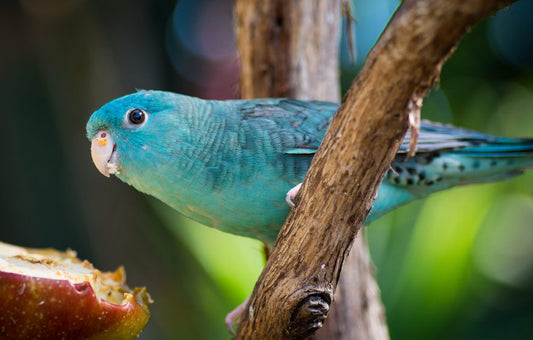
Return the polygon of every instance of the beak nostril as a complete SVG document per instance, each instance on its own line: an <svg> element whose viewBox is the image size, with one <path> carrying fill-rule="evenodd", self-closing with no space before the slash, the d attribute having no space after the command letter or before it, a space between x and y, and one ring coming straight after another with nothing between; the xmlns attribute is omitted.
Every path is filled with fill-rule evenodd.
<svg viewBox="0 0 533 340"><path fill-rule="evenodd" d="M108 135L104 132L103 132L100 134L100 138L104 138Z"/></svg>

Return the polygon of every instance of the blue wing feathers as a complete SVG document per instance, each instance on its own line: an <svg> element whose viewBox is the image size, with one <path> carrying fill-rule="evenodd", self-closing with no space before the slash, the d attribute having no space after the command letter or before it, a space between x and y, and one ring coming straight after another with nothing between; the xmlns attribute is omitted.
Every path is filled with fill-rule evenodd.
<svg viewBox="0 0 533 340"><path fill-rule="evenodd" d="M466 156L477 157L514 157L533 156L533 139L528 139L495 137L477 132L431 122L423 121L421 125L417 148L418 153L444 151L448 151ZM405 153L409 150L410 130L406 136L400 148L399 153Z"/></svg>
<svg viewBox="0 0 533 340"><path fill-rule="evenodd" d="M486 143L486 144L469 147L459 150L459 153L473 157L522 157L533 156L533 139L520 139L498 138L493 138L495 139Z"/></svg>
<svg viewBox="0 0 533 340"><path fill-rule="evenodd" d="M287 130L301 137L283 144L283 153L288 155L313 154L318 148L334 113L338 109L338 104L334 103L315 101L306 102L287 99L260 99L242 102L240 109L246 119L271 121L270 127L277 131ZM533 139L519 139L496 137L478 132L423 120L421 124L417 146L417 153L420 154L447 151L471 157L516 157L533 156ZM408 131L398 151L400 160L409 151L410 131Z"/></svg>

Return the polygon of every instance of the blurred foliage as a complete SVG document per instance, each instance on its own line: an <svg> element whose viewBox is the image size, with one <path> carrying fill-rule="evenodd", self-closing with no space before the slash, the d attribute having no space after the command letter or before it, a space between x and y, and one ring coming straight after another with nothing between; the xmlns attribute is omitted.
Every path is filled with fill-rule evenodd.
<svg viewBox="0 0 533 340"><path fill-rule="evenodd" d="M108 180L96 172L90 160L89 144L85 136L85 122L93 110L112 98L143 88L165 89L206 98L238 98L237 85L239 68L232 28L232 0L210 0L108 1L100 0L13 0L0 2L0 69L3 130L0 139L4 147L0 175L3 180L0 211L0 240L25 246L72 248L104 270L125 264L130 285L147 285L155 301L151 320L139 339L229 339L223 324L224 315L248 296L264 262L261 243L224 234L189 222L159 202L145 196L114 179ZM456 188L411 204L373 223L367 231L393 339L517 339L532 338L533 300L533 173L502 183ZM423 117L504 136L533 136L533 2L522 0L476 26L463 40L444 68L441 81L424 102ZM354 6L357 59L354 66L349 61L344 38L342 45L342 83L346 90L398 3L392 0L368 1L356 0Z"/></svg>

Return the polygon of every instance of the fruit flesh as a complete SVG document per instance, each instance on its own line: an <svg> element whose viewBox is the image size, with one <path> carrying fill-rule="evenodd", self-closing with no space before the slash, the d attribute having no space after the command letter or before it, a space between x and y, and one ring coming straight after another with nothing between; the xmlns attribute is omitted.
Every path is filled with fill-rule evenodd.
<svg viewBox="0 0 533 340"><path fill-rule="evenodd" d="M4 243L0 243L0 271L32 276L33 277L68 280L73 283L89 282L98 298L116 304L122 303L124 296L124 291L121 289L124 284L125 278L125 273L122 267L112 273L103 273L93 267L93 265L87 261L81 261L76 257L76 253L70 249L65 252L61 252L51 249L29 249L15 246Z"/></svg>
<svg viewBox="0 0 533 340"><path fill-rule="evenodd" d="M103 273L96 269L88 262L77 259L73 251L61 252L51 249L29 249L10 245L0 242L0 338L19 339L39 338L48 339L134 339L145 326L149 318L148 304L152 301L144 288L129 289L125 284L125 271L121 268L113 272Z"/></svg>

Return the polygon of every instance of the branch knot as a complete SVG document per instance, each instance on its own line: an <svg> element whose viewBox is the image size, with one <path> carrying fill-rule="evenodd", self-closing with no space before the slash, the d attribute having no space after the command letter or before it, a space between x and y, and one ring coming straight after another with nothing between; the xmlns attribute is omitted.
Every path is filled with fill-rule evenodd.
<svg viewBox="0 0 533 340"><path fill-rule="evenodd" d="M312 293L308 295L299 302L292 313L287 331L288 335L295 338L306 338L322 327L330 308L332 301L332 296L329 292Z"/></svg>

